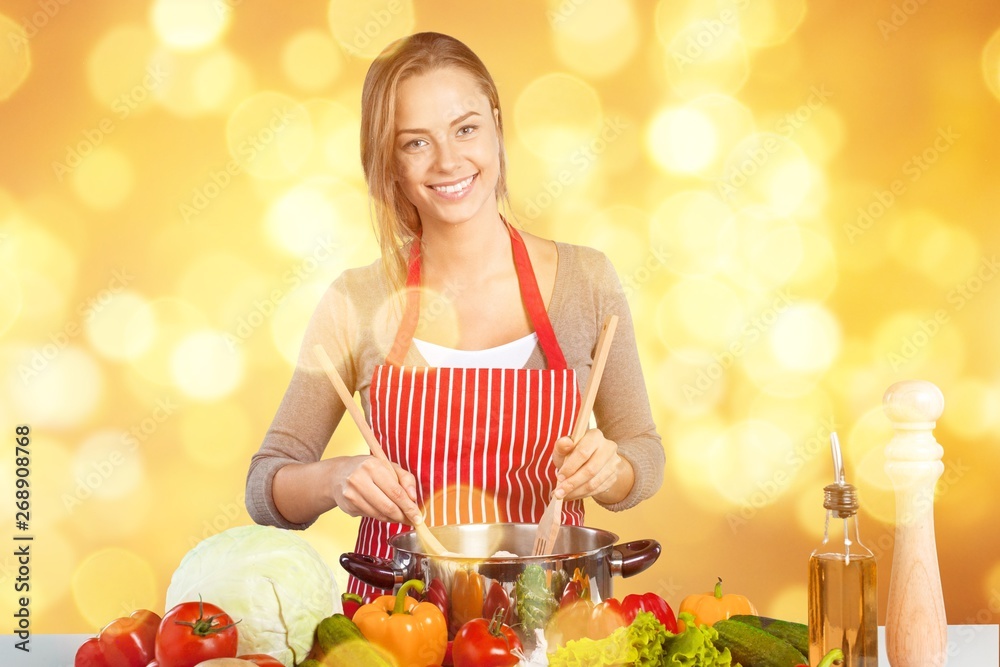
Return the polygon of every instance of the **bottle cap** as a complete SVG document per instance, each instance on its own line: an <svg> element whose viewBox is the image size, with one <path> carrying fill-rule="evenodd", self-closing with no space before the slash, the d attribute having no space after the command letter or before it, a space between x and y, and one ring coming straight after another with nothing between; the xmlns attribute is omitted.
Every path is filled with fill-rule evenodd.
<svg viewBox="0 0 1000 667"><path fill-rule="evenodd" d="M824 487L824 508L836 512L837 518L847 518L856 514L859 507L857 489L853 485L845 483L841 484L834 483Z"/></svg>
<svg viewBox="0 0 1000 667"><path fill-rule="evenodd" d="M834 465L835 483L824 487L824 509L836 511L839 518L845 518L855 515L859 507L857 491L853 485L846 483L845 478L844 465L838 437L835 431L830 434L831 448Z"/></svg>

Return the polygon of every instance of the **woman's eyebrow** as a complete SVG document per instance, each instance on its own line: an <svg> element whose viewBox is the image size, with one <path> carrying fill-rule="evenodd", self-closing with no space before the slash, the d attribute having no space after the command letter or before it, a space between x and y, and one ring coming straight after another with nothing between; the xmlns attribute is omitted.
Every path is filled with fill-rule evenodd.
<svg viewBox="0 0 1000 667"><path fill-rule="evenodd" d="M396 132L397 136L404 134L429 134L431 131L423 128L415 128L411 129L401 129ZM473 116L479 116L480 114L476 111L470 111L452 121L449 126L453 126L462 122Z"/></svg>

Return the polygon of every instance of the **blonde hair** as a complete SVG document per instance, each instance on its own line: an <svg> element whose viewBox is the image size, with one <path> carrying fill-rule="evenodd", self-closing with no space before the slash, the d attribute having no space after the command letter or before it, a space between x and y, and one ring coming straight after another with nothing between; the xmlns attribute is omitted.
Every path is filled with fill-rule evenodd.
<svg viewBox="0 0 1000 667"><path fill-rule="evenodd" d="M398 85L409 77L446 67L456 67L472 76L496 113L497 130L500 143L499 179L496 187L497 201L510 205L506 177L506 161L503 140L503 120L497 88L486 67L470 48L455 38L436 32L421 32L400 39L387 46L370 66L363 85L360 142L362 164L371 204L376 234L381 250L383 263L393 286L401 287L405 279L408 261L403 249L418 237L420 222L416 208L408 200L394 178L394 125Z"/></svg>

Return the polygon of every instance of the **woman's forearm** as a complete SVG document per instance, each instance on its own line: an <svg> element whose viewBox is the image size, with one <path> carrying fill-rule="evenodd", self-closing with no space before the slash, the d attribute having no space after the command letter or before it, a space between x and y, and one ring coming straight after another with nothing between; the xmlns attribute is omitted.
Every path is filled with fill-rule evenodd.
<svg viewBox="0 0 1000 667"><path fill-rule="evenodd" d="M311 463L296 463L285 465L274 474L272 485L272 495L276 508L287 521L299 524L312 522L322 514L337 506L333 496L333 490L343 459L353 457L335 457Z"/></svg>

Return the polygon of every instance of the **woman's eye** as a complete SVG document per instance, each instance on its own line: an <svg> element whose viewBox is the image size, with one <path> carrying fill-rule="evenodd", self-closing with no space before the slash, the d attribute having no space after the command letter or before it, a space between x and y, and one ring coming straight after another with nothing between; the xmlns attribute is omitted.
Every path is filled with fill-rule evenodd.
<svg viewBox="0 0 1000 667"><path fill-rule="evenodd" d="M426 142L422 139L415 139L403 145L405 149L417 149L422 147Z"/></svg>
<svg viewBox="0 0 1000 667"><path fill-rule="evenodd" d="M462 127L459 131L459 135L468 135L474 133L479 127L475 125L468 125Z"/></svg>

